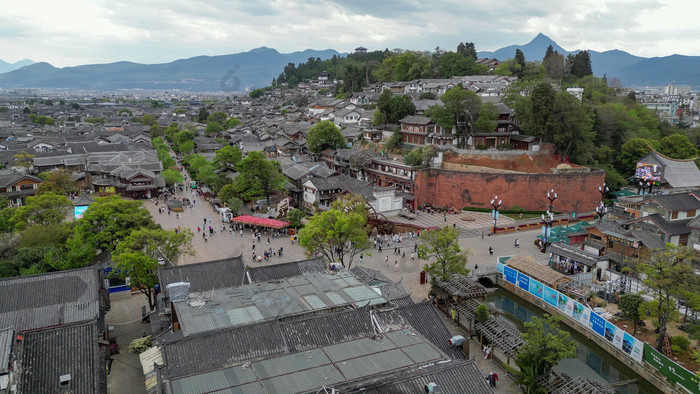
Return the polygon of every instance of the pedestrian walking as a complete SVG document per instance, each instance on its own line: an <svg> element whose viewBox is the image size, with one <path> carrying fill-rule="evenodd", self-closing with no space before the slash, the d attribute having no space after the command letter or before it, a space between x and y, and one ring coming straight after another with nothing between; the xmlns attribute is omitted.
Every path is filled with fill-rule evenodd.
<svg viewBox="0 0 700 394"><path fill-rule="evenodd" d="M252 243L252 250L255 250L255 243Z"/></svg>
<svg viewBox="0 0 700 394"><path fill-rule="evenodd" d="M378 251L380 252L378 253L382 253L382 247L380 243L379 247ZM387 257L388 259L388 256Z"/></svg>
<svg viewBox="0 0 700 394"><path fill-rule="evenodd" d="M444 214L444 222L446 222L447 221L446 216L446 214Z"/></svg>
<svg viewBox="0 0 700 394"><path fill-rule="evenodd" d="M413 261L414 261L414 252L411 252L410 256L410 260Z"/></svg>
<svg viewBox="0 0 700 394"><path fill-rule="evenodd" d="M385 266L388 266L389 264L389 259L388 254L385 258Z"/></svg>
<svg viewBox="0 0 700 394"><path fill-rule="evenodd" d="M417 244L414 244L414 252L417 252L418 246Z"/></svg>
<svg viewBox="0 0 700 394"><path fill-rule="evenodd" d="M493 248L491 247L489 247L489 254L492 255L493 255Z"/></svg>
<svg viewBox="0 0 700 394"><path fill-rule="evenodd" d="M398 260L395 260L394 265L394 271L397 272L398 270Z"/></svg>
<svg viewBox="0 0 700 394"><path fill-rule="evenodd" d="M360 254L359 263L362 264L363 260L363 254Z"/></svg>
<svg viewBox="0 0 700 394"><path fill-rule="evenodd" d="M401 257L402 255L402 259L405 259L405 251L403 251Z"/></svg>
<svg viewBox="0 0 700 394"><path fill-rule="evenodd" d="M243 229L240 229L239 233L241 238L243 237Z"/></svg>

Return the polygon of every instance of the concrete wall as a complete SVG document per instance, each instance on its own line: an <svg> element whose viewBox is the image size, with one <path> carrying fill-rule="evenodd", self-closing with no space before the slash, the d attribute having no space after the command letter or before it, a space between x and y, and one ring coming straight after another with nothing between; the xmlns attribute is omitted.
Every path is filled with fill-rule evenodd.
<svg viewBox="0 0 700 394"><path fill-rule="evenodd" d="M545 196L553 188L559 197L554 203L554 211L570 212L575 210L581 212L594 210L601 198L598 188L604 181L604 171L596 171L585 173L561 174L501 174L464 172L439 169L425 169L416 174L414 195L417 206L424 204L453 207L460 209L466 206L475 207L491 208L490 201L496 194L503 203L502 208L510 208L515 205L526 210L545 210L550 202Z"/></svg>

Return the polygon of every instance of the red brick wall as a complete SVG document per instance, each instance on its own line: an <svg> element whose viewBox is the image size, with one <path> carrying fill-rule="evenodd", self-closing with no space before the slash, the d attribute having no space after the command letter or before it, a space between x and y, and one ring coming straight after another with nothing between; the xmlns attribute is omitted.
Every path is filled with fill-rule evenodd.
<svg viewBox="0 0 700 394"><path fill-rule="evenodd" d="M554 203L554 210L560 212L591 212L598 205L601 197L598 188L604 181L604 171L598 171L583 173L557 174L507 174L475 173L436 169L427 169L416 173L414 196L417 207L425 204L454 207L460 209L466 206L475 207L491 208L490 201L496 195L503 201L502 208L510 208L515 205L527 210L545 210L550 202L545 195L553 188L559 197Z"/></svg>

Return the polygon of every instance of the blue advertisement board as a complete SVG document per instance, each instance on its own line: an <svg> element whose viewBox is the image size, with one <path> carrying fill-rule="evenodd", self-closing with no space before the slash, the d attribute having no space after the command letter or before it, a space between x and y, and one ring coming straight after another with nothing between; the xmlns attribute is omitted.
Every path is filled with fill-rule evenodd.
<svg viewBox="0 0 700 394"><path fill-rule="evenodd" d="M557 306L559 310L563 311L561 312L566 312L566 306L569 300L569 297L561 293L559 293L558 304Z"/></svg>
<svg viewBox="0 0 700 394"><path fill-rule="evenodd" d="M504 269L504 276L506 280L507 281L512 284L517 284L517 279L518 271L509 267L505 266Z"/></svg>
<svg viewBox="0 0 700 394"><path fill-rule="evenodd" d="M585 306L577 302L574 302L574 309L573 307L572 317L579 322L581 322Z"/></svg>
<svg viewBox="0 0 700 394"><path fill-rule="evenodd" d="M601 317L597 314L593 312L593 313L590 314L590 328L595 332L602 337L605 337L605 325L606 321Z"/></svg>
<svg viewBox="0 0 700 394"><path fill-rule="evenodd" d="M84 213L89 207L87 206L75 206L74 209L74 216L76 220L82 218Z"/></svg>
<svg viewBox="0 0 700 394"><path fill-rule="evenodd" d="M500 262L498 262L497 265L497 269L498 273L504 274L504 264Z"/></svg>
<svg viewBox="0 0 700 394"><path fill-rule="evenodd" d="M553 306L556 307L558 306L558 298L559 292L547 286L545 286L544 289L544 301Z"/></svg>
<svg viewBox="0 0 700 394"><path fill-rule="evenodd" d="M544 288L543 284L531 278L529 280L529 293L541 299L543 298L543 294Z"/></svg>
<svg viewBox="0 0 700 394"><path fill-rule="evenodd" d="M529 282L530 278L527 275L520 273L518 275L518 286L522 289L529 292Z"/></svg>

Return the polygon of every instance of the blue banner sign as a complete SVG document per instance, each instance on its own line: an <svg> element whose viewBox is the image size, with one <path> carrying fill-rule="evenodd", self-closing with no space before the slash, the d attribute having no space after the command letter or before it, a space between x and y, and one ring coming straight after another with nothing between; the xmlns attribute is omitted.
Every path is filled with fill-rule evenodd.
<svg viewBox="0 0 700 394"><path fill-rule="evenodd" d="M529 292L529 282L530 278L527 275L520 273L518 275L518 286L522 289Z"/></svg>
<svg viewBox="0 0 700 394"><path fill-rule="evenodd" d="M517 284L517 277L518 273L519 272L514 269L507 266L505 266L504 269L504 276L506 280L512 284Z"/></svg>

